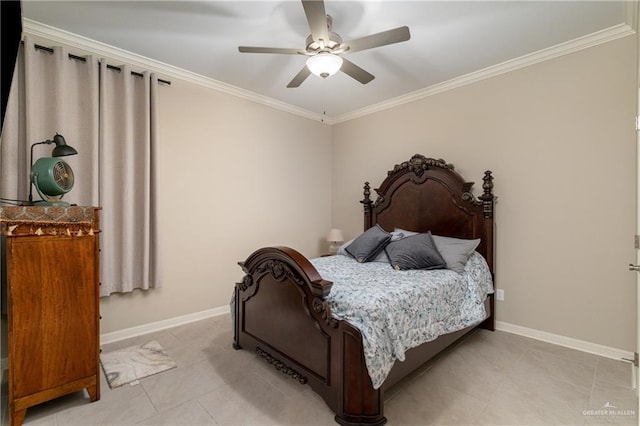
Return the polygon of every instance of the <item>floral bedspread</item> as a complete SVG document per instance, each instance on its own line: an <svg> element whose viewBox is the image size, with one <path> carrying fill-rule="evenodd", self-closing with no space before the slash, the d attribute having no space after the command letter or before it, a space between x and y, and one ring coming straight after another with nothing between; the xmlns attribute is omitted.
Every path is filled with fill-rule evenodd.
<svg viewBox="0 0 640 426"><path fill-rule="evenodd" d="M456 331L479 323L487 317L484 304L487 294L493 293L493 285L490 271L483 257L475 252L468 261L463 274L444 269L440 270L413 270L399 271L394 269L387 263L373 262L360 264L349 256L339 255L312 259L311 262L323 278L334 283L327 300L335 318L347 321L360 330L363 337L365 360L374 388L381 386L396 360L404 361L406 350L436 338L440 335Z"/></svg>

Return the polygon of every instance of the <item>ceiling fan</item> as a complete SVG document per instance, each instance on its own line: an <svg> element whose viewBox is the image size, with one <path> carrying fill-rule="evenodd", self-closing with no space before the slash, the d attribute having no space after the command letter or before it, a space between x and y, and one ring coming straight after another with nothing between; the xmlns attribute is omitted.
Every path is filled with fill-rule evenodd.
<svg viewBox="0 0 640 426"><path fill-rule="evenodd" d="M306 64L290 82L286 87L291 88L299 87L304 80L312 73L324 78L341 71L363 84L368 83L376 77L340 55L369 49L410 40L409 28L404 26L370 35L346 42L336 33L332 31L332 17L326 14L324 0L301 0L311 33L306 39L306 49L263 47L239 46L239 52L246 53L260 53L304 55L308 56Z"/></svg>

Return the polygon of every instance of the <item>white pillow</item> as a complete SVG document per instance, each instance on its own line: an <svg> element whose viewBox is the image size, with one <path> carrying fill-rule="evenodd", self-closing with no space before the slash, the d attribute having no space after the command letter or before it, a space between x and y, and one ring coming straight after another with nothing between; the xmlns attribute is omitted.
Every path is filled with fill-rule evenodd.
<svg viewBox="0 0 640 426"><path fill-rule="evenodd" d="M436 246L447 264L447 268L458 273L463 273L466 264L469 258L479 244L481 240L477 239L472 240L462 239L433 235L433 239Z"/></svg>

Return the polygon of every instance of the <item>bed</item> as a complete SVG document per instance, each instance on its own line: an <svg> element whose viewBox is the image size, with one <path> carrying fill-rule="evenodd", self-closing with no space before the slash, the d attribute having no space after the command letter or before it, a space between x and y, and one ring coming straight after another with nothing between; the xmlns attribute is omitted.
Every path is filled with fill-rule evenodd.
<svg viewBox="0 0 640 426"><path fill-rule="evenodd" d="M459 325L451 332L448 327L440 327L445 333L417 346L410 347L383 373L370 374L371 363L370 332L355 325L336 309L342 286L340 268L355 259L340 255L309 260L291 247L267 247L256 250L245 261L239 263L245 273L242 281L236 284L232 306L234 326L234 348L251 350L283 373L303 384L307 384L322 397L335 414L335 421L344 425L381 425L387 422L384 416L384 392L433 357L479 326L494 331L494 301L492 290L483 291L481 301L483 317L469 321L452 321ZM364 211L364 233L372 233L376 228L390 233L408 230L423 236L428 233L445 238L480 241L461 274L466 274L470 263L482 264L492 282L494 277L494 201L492 172L486 171L483 177L482 192L477 198L472 192L473 183L467 182L457 173L453 165L441 160L417 154L407 161L395 165L376 191L377 197L373 201L369 182L365 183L362 203ZM383 263L360 263L373 271L382 271ZM451 278L459 272L433 272ZM326 276L335 276L336 288L332 294L333 283ZM385 268L393 274L393 269L388 263Z"/></svg>

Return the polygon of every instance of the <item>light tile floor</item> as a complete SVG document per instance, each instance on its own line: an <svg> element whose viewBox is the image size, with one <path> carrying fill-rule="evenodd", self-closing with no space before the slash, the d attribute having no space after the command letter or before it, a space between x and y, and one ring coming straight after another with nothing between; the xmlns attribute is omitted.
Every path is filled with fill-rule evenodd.
<svg viewBox="0 0 640 426"><path fill-rule="evenodd" d="M638 424L638 401L632 388L629 364L506 333L481 330L474 333L389 391L386 396L385 411L389 425L557 425ZM110 389L102 375L101 400L90 404L85 394L80 392L28 409L24 424L29 426L50 425L58 426L75 425L289 425L334 424L332 412L314 392L280 373L250 352L233 350L231 323L226 315L103 346L104 352L156 339L177 362L178 368L141 380L139 385Z"/></svg>

